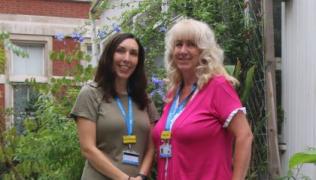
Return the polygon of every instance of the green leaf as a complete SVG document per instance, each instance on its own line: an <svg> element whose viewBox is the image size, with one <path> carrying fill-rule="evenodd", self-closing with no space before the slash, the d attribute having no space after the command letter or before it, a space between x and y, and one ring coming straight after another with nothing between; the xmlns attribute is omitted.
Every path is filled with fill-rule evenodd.
<svg viewBox="0 0 316 180"><path fill-rule="evenodd" d="M316 163L316 150L311 150L304 152L300 152L295 154L290 158L289 163L289 168L292 169L298 165L306 163Z"/></svg>
<svg viewBox="0 0 316 180"><path fill-rule="evenodd" d="M85 55L83 51L77 51L75 54L75 58L76 60L80 60L84 59L84 55Z"/></svg>
<svg viewBox="0 0 316 180"><path fill-rule="evenodd" d="M235 66L233 65L225 65L225 68L228 73L228 74L232 76L234 72L235 68Z"/></svg>
<svg viewBox="0 0 316 180"><path fill-rule="evenodd" d="M3 43L0 39L0 72L2 75L5 71L5 51L2 43Z"/></svg>
<svg viewBox="0 0 316 180"><path fill-rule="evenodd" d="M237 63L236 63L233 75L236 79L240 79L239 78L241 71L241 63L239 59L237 59Z"/></svg>
<svg viewBox="0 0 316 180"><path fill-rule="evenodd" d="M9 33L5 31L0 31L0 40L8 39L9 37Z"/></svg>
<svg viewBox="0 0 316 180"><path fill-rule="evenodd" d="M253 82L255 69L255 66L252 66L247 72L244 87L243 89L241 98L242 102L246 102L250 94L251 90L253 86Z"/></svg>
<svg viewBox="0 0 316 180"><path fill-rule="evenodd" d="M60 60L64 60L66 55L65 56L65 52L64 51L60 51L57 55L57 59Z"/></svg>
<svg viewBox="0 0 316 180"><path fill-rule="evenodd" d="M73 56L69 54L67 55L66 55L65 59L67 63L71 64L70 63L72 62L73 58Z"/></svg>
<svg viewBox="0 0 316 180"><path fill-rule="evenodd" d="M59 57L57 55L59 54L56 52L50 52L50 55L49 56L51 60L55 60Z"/></svg>

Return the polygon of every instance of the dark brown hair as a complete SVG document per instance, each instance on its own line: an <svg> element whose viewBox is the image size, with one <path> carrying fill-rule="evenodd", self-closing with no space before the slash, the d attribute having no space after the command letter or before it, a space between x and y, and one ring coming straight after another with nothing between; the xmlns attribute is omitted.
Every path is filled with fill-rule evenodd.
<svg viewBox="0 0 316 180"><path fill-rule="evenodd" d="M127 39L134 39L137 43L139 48L138 57L138 63L134 71L128 80L128 94L137 105L142 110L147 106L148 102L148 98L146 92L147 81L144 68L144 64L145 56L144 49L140 42L133 34L129 33L117 33L108 39L102 53L101 57L100 57L94 80L97 84L99 88L100 86L104 92L104 100L109 102L111 97L117 96L117 93L115 89L115 80L116 76L113 70L113 58L115 51L121 42Z"/></svg>

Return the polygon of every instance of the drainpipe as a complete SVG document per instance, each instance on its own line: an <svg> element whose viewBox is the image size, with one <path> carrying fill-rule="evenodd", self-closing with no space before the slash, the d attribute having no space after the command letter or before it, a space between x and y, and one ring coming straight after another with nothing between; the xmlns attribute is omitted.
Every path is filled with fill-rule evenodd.
<svg viewBox="0 0 316 180"><path fill-rule="evenodd" d="M96 25L95 18L92 16L96 13L98 5L104 0L96 0L96 1L90 9L91 26L92 30L91 31L92 49L92 62L97 62L98 57L99 53L98 47L96 42L97 40L96 29Z"/></svg>

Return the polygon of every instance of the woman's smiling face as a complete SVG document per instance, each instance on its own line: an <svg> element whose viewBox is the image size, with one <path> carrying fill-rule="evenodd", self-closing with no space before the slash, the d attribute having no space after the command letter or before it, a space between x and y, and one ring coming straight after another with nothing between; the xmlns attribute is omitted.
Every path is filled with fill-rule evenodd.
<svg viewBox="0 0 316 180"><path fill-rule="evenodd" d="M117 79L120 80L125 80L127 81L128 79L133 73L138 63L139 51L139 47L137 43L134 39L130 38L126 39L119 44L114 53L113 60L113 68Z"/></svg>
<svg viewBox="0 0 316 180"><path fill-rule="evenodd" d="M183 73L187 72L186 71L190 72L194 71L199 62L199 57L201 52L193 41L189 40L177 40L175 43L175 45L173 51L172 58L175 63L176 67Z"/></svg>

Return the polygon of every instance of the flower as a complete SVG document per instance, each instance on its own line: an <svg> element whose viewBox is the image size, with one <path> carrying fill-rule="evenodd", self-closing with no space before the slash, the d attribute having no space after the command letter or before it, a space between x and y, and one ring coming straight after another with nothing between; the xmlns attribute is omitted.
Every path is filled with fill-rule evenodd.
<svg viewBox="0 0 316 180"><path fill-rule="evenodd" d="M83 42L84 38L79 32L73 32L71 36L74 40L79 42Z"/></svg>
<svg viewBox="0 0 316 180"><path fill-rule="evenodd" d="M155 87L163 87L164 85L164 81L160 79L155 76L152 76L152 81Z"/></svg>
<svg viewBox="0 0 316 180"><path fill-rule="evenodd" d="M151 80L154 86L154 89L150 94L151 97L155 95L155 94L159 94L157 95L161 96L162 99L165 99L164 86L165 85L164 81L158 78L154 75L155 76L152 76Z"/></svg>
<svg viewBox="0 0 316 180"><path fill-rule="evenodd" d="M160 26L159 28L159 32L162 32L163 33L167 31L167 30L166 26Z"/></svg>
<svg viewBox="0 0 316 180"><path fill-rule="evenodd" d="M97 37L102 40L103 39L107 36L107 32L103 30L98 30Z"/></svg>
<svg viewBox="0 0 316 180"><path fill-rule="evenodd" d="M121 28L119 27L120 26L115 23L113 23L112 26L113 27L113 31L117 32L121 32Z"/></svg>
<svg viewBox="0 0 316 180"><path fill-rule="evenodd" d="M63 41L64 39L64 34L60 32L57 32L54 37L55 38L59 41Z"/></svg>

